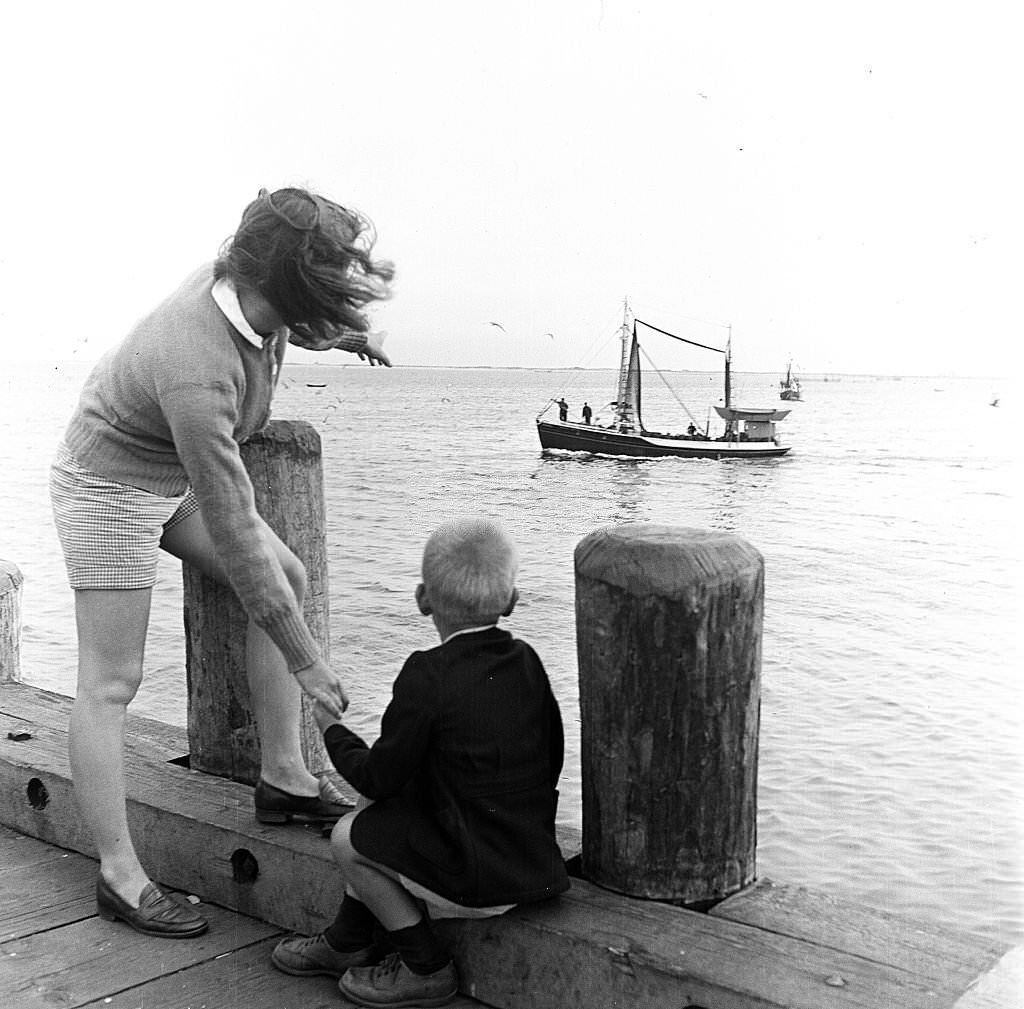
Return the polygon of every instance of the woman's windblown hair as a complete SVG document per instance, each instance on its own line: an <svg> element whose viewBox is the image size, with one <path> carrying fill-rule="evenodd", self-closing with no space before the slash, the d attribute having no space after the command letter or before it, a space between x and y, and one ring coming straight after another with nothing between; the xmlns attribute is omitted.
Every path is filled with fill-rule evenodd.
<svg viewBox="0 0 1024 1009"><path fill-rule="evenodd" d="M227 276L239 286L248 286L261 293L292 330L292 343L314 350L329 350L347 333L365 333L371 326L364 310L370 302L389 298L394 269L391 263L370 257L376 235L370 222L352 211L304 189L286 188L271 193L262 189L257 199L247 206L235 235L225 243L215 265L215 277Z"/></svg>

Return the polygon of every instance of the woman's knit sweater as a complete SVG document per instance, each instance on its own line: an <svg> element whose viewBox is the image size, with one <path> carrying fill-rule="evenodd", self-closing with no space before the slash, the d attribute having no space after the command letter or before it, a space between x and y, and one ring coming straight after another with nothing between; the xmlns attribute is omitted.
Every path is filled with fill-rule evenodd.
<svg viewBox="0 0 1024 1009"><path fill-rule="evenodd" d="M319 659L319 648L303 619L297 600L270 545L265 540L255 506L253 488L241 459L239 445L267 424L277 376L284 357L289 332L284 328L267 337L262 350L250 343L231 325L212 297L213 269L209 263L191 275L170 297L137 323L125 339L100 360L87 381L65 435L65 443L81 465L112 480L165 496L183 495L191 486L227 577L247 612L281 650L292 673ZM340 347L359 352L365 345L365 337L350 337Z"/></svg>

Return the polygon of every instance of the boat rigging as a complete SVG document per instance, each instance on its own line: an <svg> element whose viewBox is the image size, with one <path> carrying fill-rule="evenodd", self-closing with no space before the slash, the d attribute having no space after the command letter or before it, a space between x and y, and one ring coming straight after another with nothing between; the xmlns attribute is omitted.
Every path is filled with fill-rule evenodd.
<svg viewBox="0 0 1024 1009"><path fill-rule="evenodd" d="M790 411L771 408L745 408L732 405L731 370L731 327L725 350L684 338L632 316L627 301L621 331L621 352L613 422L608 426L568 421L560 399L560 420L542 419L555 400L549 401L536 420L541 448L644 457L671 456L690 458L738 458L751 459L781 456L789 452L790 446L782 444L776 433L775 423L785 418ZM700 432L692 421L686 434L669 434L649 431L644 427L641 415L641 347L637 337L637 326L642 326L678 341L724 355L724 406L715 405L714 409L724 422L724 434L712 438L708 432Z"/></svg>
<svg viewBox="0 0 1024 1009"><path fill-rule="evenodd" d="M784 401L800 401L802 397L801 385L798 378L792 372L792 361L790 361L787 367L786 378L779 383L780 389L780 399Z"/></svg>

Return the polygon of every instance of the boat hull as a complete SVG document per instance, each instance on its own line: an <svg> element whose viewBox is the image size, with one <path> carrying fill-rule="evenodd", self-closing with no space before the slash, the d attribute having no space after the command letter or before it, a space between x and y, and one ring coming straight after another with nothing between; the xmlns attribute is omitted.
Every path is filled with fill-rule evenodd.
<svg viewBox="0 0 1024 1009"><path fill-rule="evenodd" d="M729 458L748 459L778 457L786 454L791 448L773 442L700 440L679 436L661 436L624 432L592 425L559 422L537 421L537 427L542 448L637 457L667 457L724 459Z"/></svg>

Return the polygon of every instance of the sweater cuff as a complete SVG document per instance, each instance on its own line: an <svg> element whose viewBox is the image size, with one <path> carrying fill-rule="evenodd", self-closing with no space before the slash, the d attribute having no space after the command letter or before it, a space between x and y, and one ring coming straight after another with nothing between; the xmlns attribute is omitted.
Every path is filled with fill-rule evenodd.
<svg viewBox="0 0 1024 1009"><path fill-rule="evenodd" d="M321 658L320 650L315 639L299 613L286 613L261 623L262 628L282 653L290 673L295 673L308 667Z"/></svg>
<svg viewBox="0 0 1024 1009"><path fill-rule="evenodd" d="M365 333L346 333L338 342L334 349L357 353L362 352L366 347L369 339Z"/></svg>

